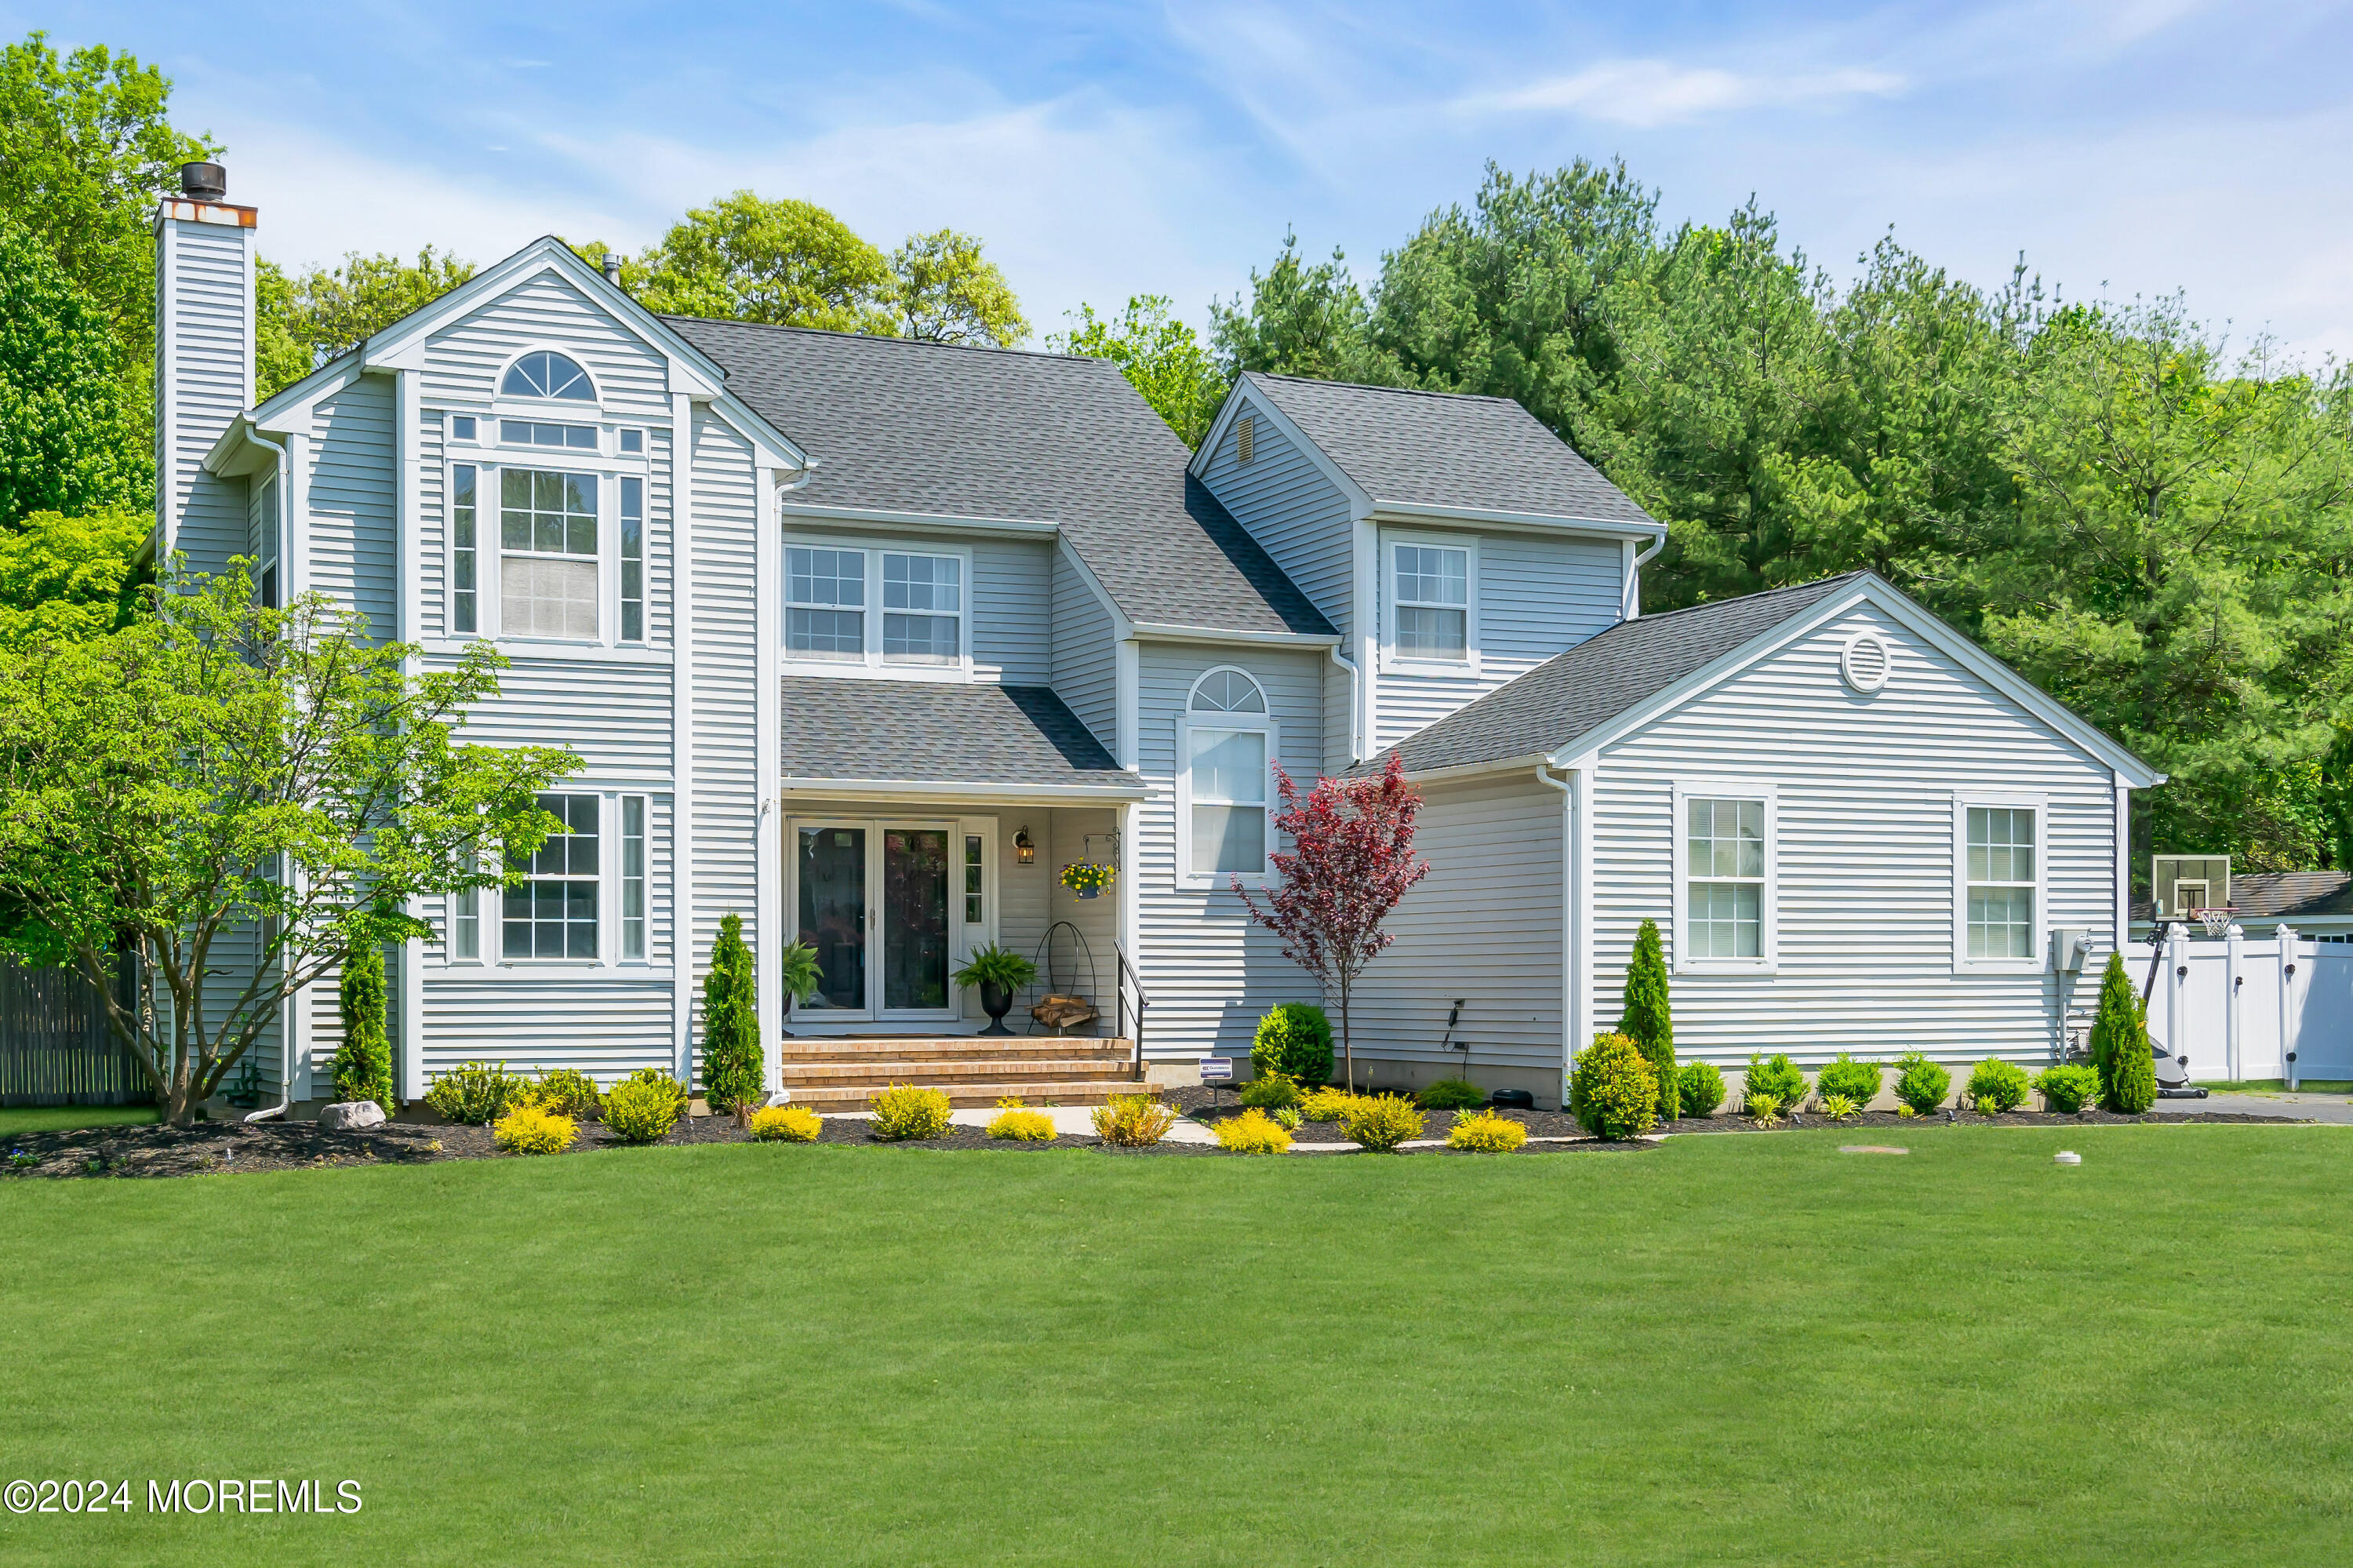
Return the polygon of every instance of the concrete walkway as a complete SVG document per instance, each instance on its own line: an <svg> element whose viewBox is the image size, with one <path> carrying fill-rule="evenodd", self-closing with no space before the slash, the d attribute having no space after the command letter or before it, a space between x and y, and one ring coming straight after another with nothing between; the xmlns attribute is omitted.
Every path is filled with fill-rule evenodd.
<svg viewBox="0 0 2353 1568"><path fill-rule="evenodd" d="M2353 1100L2341 1094L2316 1094L2265 1090L2247 1092L2227 1092L2216 1090L2205 1099L2159 1099L2152 1108L2158 1115L2192 1115L2203 1112L2232 1114L2353 1125Z"/></svg>

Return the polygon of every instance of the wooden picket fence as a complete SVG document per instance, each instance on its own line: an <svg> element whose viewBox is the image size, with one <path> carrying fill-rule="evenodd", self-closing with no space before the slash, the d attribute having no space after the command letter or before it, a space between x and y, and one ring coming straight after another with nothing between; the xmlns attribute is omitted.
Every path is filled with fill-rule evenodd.
<svg viewBox="0 0 2353 1568"><path fill-rule="evenodd" d="M109 1033L99 1002L78 975L64 969L31 969L0 957L0 1106L117 1105L151 1102L154 1095L142 1072Z"/></svg>

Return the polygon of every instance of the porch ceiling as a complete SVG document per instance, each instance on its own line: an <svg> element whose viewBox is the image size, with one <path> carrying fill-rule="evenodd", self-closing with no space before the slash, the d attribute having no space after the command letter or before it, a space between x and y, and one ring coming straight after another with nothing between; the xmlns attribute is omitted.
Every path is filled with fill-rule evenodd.
<svg viewBox="0 0 2353 1568"><path fill-rule="evenodd" d="M810 785L932 786L976 794L995 786L1027 796L1050 791L1140 798L1145 785L1135 773L1119 768L1113 756L1051 689L1044 686L844 678L786 677L782 682L782 779L787 789Z"/></svg>

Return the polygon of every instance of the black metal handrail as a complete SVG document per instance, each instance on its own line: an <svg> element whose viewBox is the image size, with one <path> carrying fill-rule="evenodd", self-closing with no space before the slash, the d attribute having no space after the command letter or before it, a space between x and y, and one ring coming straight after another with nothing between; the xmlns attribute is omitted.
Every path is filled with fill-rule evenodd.
<svg viewBox="0 0 2353 1568"><path fill-rule="evenodd" d="M1114 940L1113 946L1122 983L1116 989L1119 1034L1127 1034L1126 991L1132 983L1135 996L1135 1017L1132 1043L1132 1065L1133 1081L1143 1082L1145 1075L1142 1056L1143 1014L1150 1003L1139 977L1121 945Z"/></svg>

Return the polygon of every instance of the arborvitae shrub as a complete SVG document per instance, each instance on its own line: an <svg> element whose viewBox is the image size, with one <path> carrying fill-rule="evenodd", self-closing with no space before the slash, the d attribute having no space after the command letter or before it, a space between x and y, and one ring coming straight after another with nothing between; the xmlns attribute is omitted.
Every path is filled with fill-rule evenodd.
<svg viewBox="0 0 2353 1568"><path fill-rule="evenodd" d="M1726 1094L1726 1085L1720 1072L1713 1064L1696 1061L1683 1064L1678 1069L1679 1115L1689 1118L1712 1116L1723 1103Z"/></svg>
<svg viewBox="0 0 2353 1568"><path fill-rule="evenodd" d="M1858 1107L1866 1108L1880 1091L1882 1085L1882 1068L1878 1061L1858 1062L1848 1053L1841 1052L1835 1059L1818 1072L1815 1083L1816 1092L1821 1096L1841 1095L1854 1102Z"/></svg>
<svg viewBox="0 0 2353 1568"><path fill-rule="evenodd" d="M1311 1004L1285 1004L1275 1007L1263 1016L1256 1031L1250 1056L1256 1075L1278 1073L1303 1086L1320 1086L1329 1082L1333 1065L1333 1031L1324 1009Z"/></svg>
<svg viewBox="0 0 2353 1568"><path fill-rule="evenodd" d="M1576 1057L1571 1076L1571 1112L1583 1127L1603 1140L1616 1140L1647 1132L1655 1122L1659 1099L1655 1075L1635 1042L1620 1033L1599 1034L1593 1044Z"/></svg>
<svg viewBox="0 0 2353 1568"><path fill-rule="evenodd" d="M1627 970L1622 1012L1617 1032L1633 1040L1651 1067L1659 1085L1658 1117L1662 1121L1672 1121L1680 1113L1680 1080L1676 1067L1669 991L1669 978L1660 933L1655 921L1645 917L1639 929Z"/></svg>
<svg viewBox="0 0 2353 1568"><path fill-rule="evenodd" d="M1243 1086L1238 1094L1239 1102L1245 1107L1269 1109L1299 1104L1302 1097L1297 1083L1279 1072L1266 1072Z"/></svg>
<svg viewBox="0 0 2353 1568"><path fill-rule="evenodd" d="M1898 1075L1894 1092L1898 1099L1916 1115L1926 1116L1934 1113L1942 1103L1950 1087L1950 1073L1916 1050L1902 1054L1897 1063Z"/></svg>
<svg viewBox="0 0 2353 1568"><path fill-rule="evenodd" d="M1289 1131L1260 1109L1252 1107L1240 1116L1220 1120L1214 1130L1220 1147L1231 1151L1248 1154L1272 1154L1288 1150L1293 1141Z"/></svg>
<svg viewBox="0 0 2353 1568"><path fill-rule="evenodd" d="M704 984L702 1075L711 1109L723 1114L759 1100L765 1085L765 1067L757 1023L754 957L742 936L741 916L732 912L723 916Z"/></svg>
<svg viewBox="0 0 2353 1568"><path fill-rule="evenodd" d="M1801 1106L1809 1091L1806 1079L1786 1053L1777 1053L1768 1057L1752 1053L1744 1080L1744 1096L1760 1094L1771 1097L1782 1110L1794 1110Z"/></svg>
<svg viewBox="0 0 2353 1568"><path fill-rule="evenodd" d="M393 1090L391 1053L386 1029L385 974L381 948L370 944L347 952L342 964L339 1003L343 1039L332 1065L337 1097L345 1101L374 1101L388 1113L397 1108Z"/></svg>
<svg viewBox="0 0 2353 1568"><path fill-rule="evenodd" d="M2020 1066L1999 1058L1989 1058L1976 1065L1968 1082L1968 1093L1974 1106L1982 1110L1989 1107L1996 1115L2013 1109L2024 1102L2030 1091L2029 1076Z"/></svg>
<svg viewBox="0 0 2353 1568"><path fill-rule="evenodd" d="M605 1126L624 1142L643 1144L665 1138L676 1124L684 1107L673 1090L675 1080L659 1083L635 1076L616 1086L607 1094L604 1118Z"/></svg>
<svg viewBox="0 0 2353 1568"><path fill-rule="evenodd" d="M2104 974L2097 1012L2090 1041L2093 1062L2101 1077L2101 1103L2111 1111L2136 1115L2148 1110L2156 1097L2154 1067L2140 999L2133 989L2120 953L2112 952Z"/></svg>
<svg viewBox="0 0 2353 1568"><path fill-rule="evenodd" d="M1421 1089L1416 1098L1423 1108L1438 1110L1460 1110L1481 1105L1486 1098L1486 1092L1467 1079L1450 1077L1434 1081Z"/></svg>
<svg viewBox="0 0 2353 1568"><path fill-rule="evenodd" d="M1368 1151L1383 1152L1394 1150L1402 1141L1421 1137L1426 1127L1420 1108L1401 1096L1360 1096L1343 1122L1348 1137Z"/></svg>
<svg viewBox="0 0 2353 1568"><path fill-rule="evenodd" d="M928 1139L944 1136L951 1126L952 1104L944 1091L899 1084L869 1095L869 1107L872 1114L871 1131L875 1139L885 1140Z"/></svg>

